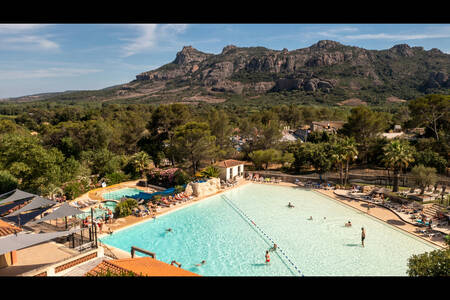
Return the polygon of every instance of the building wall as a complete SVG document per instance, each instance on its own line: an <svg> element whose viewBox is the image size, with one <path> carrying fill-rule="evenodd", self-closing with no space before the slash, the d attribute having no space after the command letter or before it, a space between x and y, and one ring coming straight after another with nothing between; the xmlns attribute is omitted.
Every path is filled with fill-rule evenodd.
<svg viewBox="0 0 450 300"><path fill-rule="evenodd" d="M0 255L0 268L2 268L10 266L16 263L17 263L17 258L16 251L11 251L13 252L9 252L2 255Z"/></svg>

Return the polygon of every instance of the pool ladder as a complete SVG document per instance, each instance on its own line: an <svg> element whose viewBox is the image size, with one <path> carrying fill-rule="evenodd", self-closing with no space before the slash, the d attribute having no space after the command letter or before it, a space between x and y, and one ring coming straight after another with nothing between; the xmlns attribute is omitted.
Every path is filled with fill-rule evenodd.
<svg viewBox="0 0 450 300"><path fill-rule="evenodd" d="M232 207L236 210L247 220L257 228L263 236L264 236L274 244L275 244L272 238L265 233L257 224L253 221L235 204L227 197L225 195L221 195L222 198ZM300 270L291 260L280 247L276 247L280 252L286 259L303 278L304 276Z"/></svg>

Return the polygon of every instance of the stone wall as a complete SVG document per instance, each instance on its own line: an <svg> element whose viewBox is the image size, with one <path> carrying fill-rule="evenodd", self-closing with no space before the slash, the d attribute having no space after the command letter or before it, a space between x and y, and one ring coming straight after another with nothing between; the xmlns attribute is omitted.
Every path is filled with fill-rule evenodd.
<svg viewBox="0 0 450 300"><path fill-rule="evenodd" d="M185 190L186 194L195 196L196 197L202 197L211 195L216 193L221 190L220 189L220 179L218 178L212 178L205 182L198 183L192 182L187 185Z"/></svg>

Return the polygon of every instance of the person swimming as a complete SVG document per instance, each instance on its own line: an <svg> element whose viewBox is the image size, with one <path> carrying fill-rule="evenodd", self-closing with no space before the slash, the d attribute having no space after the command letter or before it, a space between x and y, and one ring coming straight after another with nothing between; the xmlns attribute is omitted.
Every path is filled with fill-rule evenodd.
<svg viewBox="0 0 450 300"><path fill-rule="evenodd" d="M197 266L201 266L207 263L206 262L205 260L202 260L200 263L195 265L195 266L199 267Z"/></svg>
<svg viewBox="0 0 450 300"><path fill-rule="evenodd" d="M311 216L307 219L309 220L313 220L313 217Z"/></svg>
<svg viewBox="0 0 450 300"><path fill-rule="evenodd" d="M345 225L345 227L351 227L352 225L350 219Z"/></svg>
<svg viewBox="0 0 450 300"><path fill-rule="evenodd" d="M166 232L172 232L172 230L173 229L170 228L166 229Z"/></svg>
<svg viewBox="0 0 450 300"><path fill-rule="evenodd" d="M289 204L287 206L291 208L295 207L290 201Z"/></svg>
<svg viewBox="0 0 450 300"><path fill-rule="evenodd" d="M276 251L277 247L277 244L274 243L273 247L270 248L269 251Z"/></svg>

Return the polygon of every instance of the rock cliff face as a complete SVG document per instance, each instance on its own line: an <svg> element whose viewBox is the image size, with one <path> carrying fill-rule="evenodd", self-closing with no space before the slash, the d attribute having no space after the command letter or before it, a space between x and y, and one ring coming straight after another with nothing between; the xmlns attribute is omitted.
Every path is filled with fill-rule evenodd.
<svg viewBox="0 0 450 300"><path fill-rule="evenodd" d="M185 46L176 56L174 61L155 70L142 73L136 76L136 81L143 82L172 81L180 87L184 85L203 87L214 92L233 93L238 94L249 92L260 94L274 91L293 90L303 90L307 92L315 92L332 93L336 87L354 89L355 83L359 86L363 84L367 89L386 84L403 84L419 89L448 88L450 84L448 77L450 70L450 56L436 49L426 51L421 47L411 47L405 44L398 45L386 50L367 50L359 47L347 46L335 41L323 40L307 48L290 51L286 49L280 50L273 50L262 47L250 47L246 48L229 45L223 48L221 54L211 54L202 52L190 46Z"/></svg>

